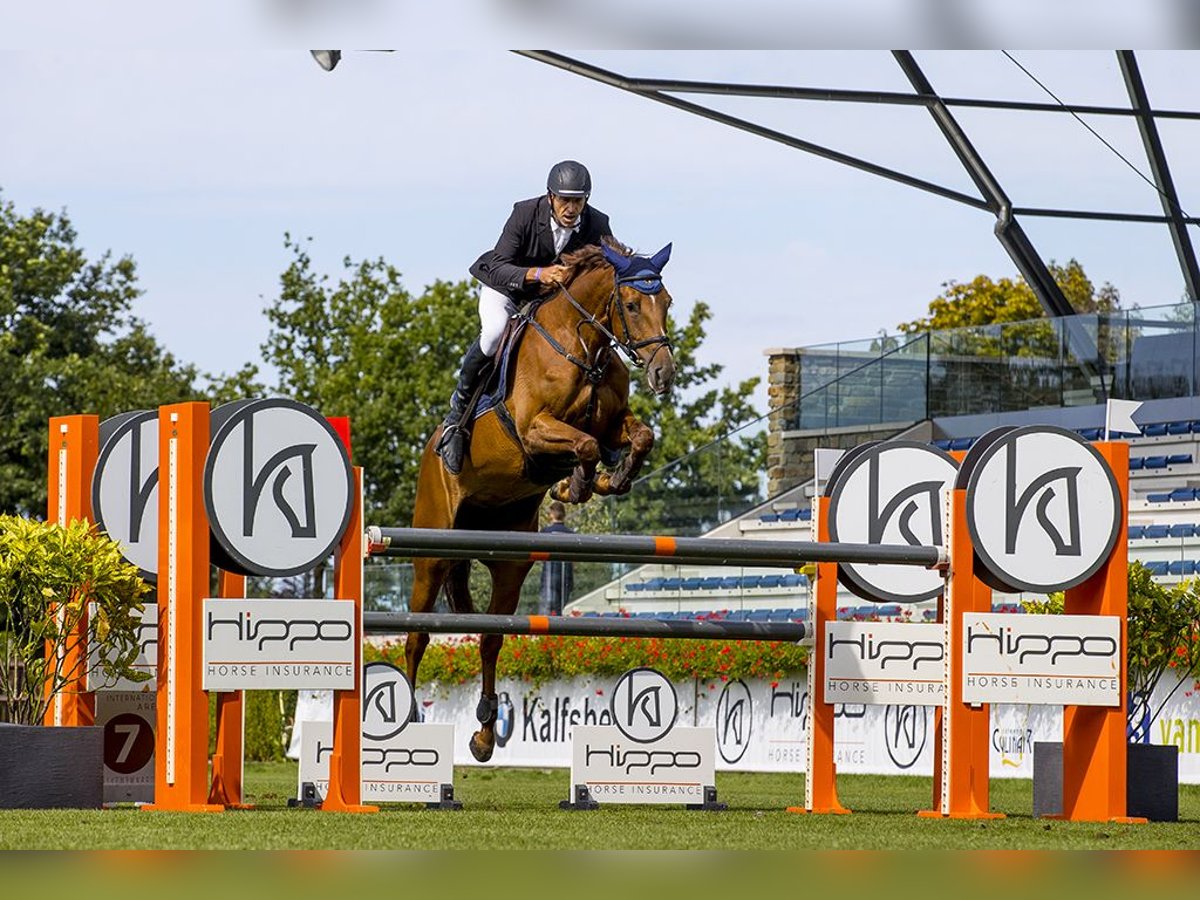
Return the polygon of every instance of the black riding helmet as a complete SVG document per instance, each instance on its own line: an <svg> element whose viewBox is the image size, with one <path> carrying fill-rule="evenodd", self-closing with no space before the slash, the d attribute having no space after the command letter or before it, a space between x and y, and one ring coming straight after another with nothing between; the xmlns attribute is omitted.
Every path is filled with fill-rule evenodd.
<svg viewBox="0 0 1200 900"><path fill-rule="evenodd" d="M589 172L583 164L572 160L567 160L555 164L550 171L547 180L547 188L549 193L563 197L586 197L590 195L591 189L591 181Z"/></svg>

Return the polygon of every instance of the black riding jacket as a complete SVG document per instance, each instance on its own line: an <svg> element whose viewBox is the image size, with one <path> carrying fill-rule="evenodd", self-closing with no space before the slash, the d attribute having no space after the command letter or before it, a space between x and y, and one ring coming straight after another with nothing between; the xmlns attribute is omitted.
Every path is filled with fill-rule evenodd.
<svg viewBox="0 0 1200 900"><path fill-rule="evenodd" d="M548 266L556 263L562 254L555 254L553 235L550 222L551 210L548 196L543 196L517 202L494 248L482 254L470 268L470 273L481 282L508 296L518 305L534 298L538 291L538 283L525 283L525 273L531 267ZM589 205L584 208L578 229L569 239L562 252L567 253L588 245L599 245L602 237L612 236L608 216Z"/></svg>

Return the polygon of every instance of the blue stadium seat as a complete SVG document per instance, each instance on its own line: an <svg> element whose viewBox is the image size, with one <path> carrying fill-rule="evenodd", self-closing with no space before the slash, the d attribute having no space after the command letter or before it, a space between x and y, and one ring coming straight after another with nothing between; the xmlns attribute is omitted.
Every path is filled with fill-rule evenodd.
<svg viewBox="0 0 1200 900"><path fill-rule="evenodd" d="M649 618L655 618L659 616L659 613L651 611L640 611L633 614L634 618L642 619Z"/></svg>
<svg viewBox="0 0 1200 900"><path fill-rule="evenodd" d="M1152 561L1144 563L1146 567L1153 576L1163 576L1168 574L1168 563L1165 561Z"/></svg>
<svg viewBox="0 0 1200 900"><path fill-rule="evenodd" d="M598 617L601 615L596 611L586 611L582 614L584 618L585 617Z"/></svg>
<svg viewBox="0 0 1200 900"><path fill-rule="evenodd" d="M970 448L974 441L974 437L968 437L964 438L956 438L951 440L950 447L949 449L959 451L971 449Z"/></svg>
<svg viewBox="0 0 1200 900"><path fill-rule="evenodd" d="M790 621L808 621L809 613L807 608L801 608L799 609L792 609L788 619Z"/></svg>
<svg viewBox="0 0 1200 900"><path fill-rule="evenodd" d="M1191 421L1174 421L1167 424L1167 434L1176 436L1181 435L1188 435L1191 431Z"/></svg>
<svg viewBox="0 0 1200 900"><path fill-rule="evenodd" d="M875 613L881 617L892 617L901 615L901 606L898 604L886 604L875 607Z"/></svg>
<svg viewBox="0 0 1200 900"><path fill-rule="evenodd" d="M729 612L726 618L729 621L744 621L748 620L750 614L750 610L740 609Z"/></svg>
<svg viewBox="0 0 1200 900"><path fill-rule="evenodd" d="M1129 461L1129 467L1130 471L1137 471L1142 469L1144 461L1142 457L1131 457Z"/></svg>
<svg viewBox="0 0 1200 900"><path fill-rule="evenodd" d="M1143 536L1146 539L1166 539L1169 535L1169 526L1160 524L1158 525L1149 525L1144 527Z"/></svg>
<svg viewBox="0 0 1200 900"><path fill-rule="evenodd" d="M774 574L772 575L766 575L762 576L759 586L762 588L777 588L781 586L783 577L782 575Z"/></svg>
<svg viewBox="0 0 1200 900"><path fill-rule="evenodd" d="M1148 456L1143 458L1143 468L1147 470L1160 469L1165 469L1168 464L1168 456Z"/></svg>
<svg viewBox="0 0 1200 900"><path fill-rule="evenodd" d="M1169 562L1168 571L1169 575L1188 576L1195 574L1196 570L1196 564L1195 560L1177 560Z"/></svg>
<svg viewBox="0 0 1200 900"><path fill-rule="evenodd" d="M643 590L650 591L654 591L661 590L665 579L658 577L653 577L644 582L643 586Z"/></svg>
<svg viewBox="0 0 1200 900"><path fill-rule="evenodd" d="M765 622L770 621L770 617L773 611L769 609L757 609L750 612L748 619L749 621L760 622Z"/></svg>
<svg viewBox="0 0 1200 900"><path fill-rule="evenodd" d="M952 441L948 439L940 439L932 441L933 446L944 451L949 451L951 448Z"/></svg>
<svg viewBox="0 0 1200 900"><path fill-rule="evenodd" d="M1187 465L1193 463L1193 458L1192 454L1172 454L1167 457L1167 461L1168 465Z"/></svg>
<svg viewBox="0 0 1200 900"><path fill-rule="evenodd" d="M937 616L937 611L933 609L928 609L923 611L923 615L922 616L925 621L932 621L936 620Z"/></svg>
<svg viewBox="0 0 1200 900"><path fill-rule="evenodd" d="M1194 536L1195 532L1195 525L1191 523L1182 523L1169 526L1169 536L1172 538L1189 538Z"/></svg>
<svg viewBox="0 0 1200 900"><path fill-rule="evenodd" d="M812 511L811 507L805 507L800 510L799 519L801 521L811 521L812 517Z"/></svg>
<svg viewBox="0 0 1200 900"><path fill-rule="evenodd" d="M765 522L777 522L779 519L778 513L765 513L759 516L760 521Z"/></svg>
<svg viewBox="0 0 1200 900"><path fill-rule="evenodd" d="M627 592L639 592L646 589L646 584L642 582L629 582L624 585Z"/></svg>
<svg viewBox="0 0 1200 900"><path fill-rule="evenodd" d="M768 621L775 622L785 622L791 620L791 619L795 610L783 608L785 609L776 609L770 610L770 616L768 617Z"/></svg>
<svg viewBox="0 0 1200 900"><path fill-rule="evenodd" d="M1167 433L1167 425L1164 423L1155 423L1142 426L1142 434L1147 437L1153 437L1162 436Z"/></svg>
<svg viewBox="0 0 1200 900"><path fill-rule="evenodd" d="M1146 496L1147 502L1156 503L1167 502L1171 500L1171 495L1168 493L1151 493Z"/></svg>
<svg viewBox="0 0 1200 900"><path fill-rule="evenodd" d="M800 508L793 508L782 511L779 515L780 517L780 521L794 522L798 520L800 516Z"/></svg>
<svg viewBox="0 0 1200 900"><path fill-rule="evenodd" d="M741 578L741 587L744 589L751 589L759 587L763 576L759 575L748 575Z"/></svg>
<svg viewBox="0 0 1200 900"><path fill-rule="evenodd" d="M1180 488L1171 491L1169 495L1171 502L1187 502L1195 499L1195 489L1191 488Z"/></svg>
<svg viewBox="0 0 1200 900"><path fill-rule="evenodd" d="M702 577L688 577L681 580L681 589L687 591L700 590L702 583Z"/></svg>
<svg viewBox="0 0 1200 900"><path fill-rule="evenodd" d="M1128 528L1128 536L1129 540L1137 540L1142 539L1144 532L1145 526L1139 525L1130 525Z"/></svg>
<svg viewBox="0 0 1200 900"><path fill-rule="evenodd" d="M787 588L795 588L803 586L806 582L805 576L793 573L782 576L782 582L781 586Z"/></svg>
<svg viewBox="0 0 1200 900"><path fill-rule="evenodd" d="M678 577L669 577L663 579L662 583L659 589L666 591L675 591L680 590L682 579Z"/></svg>
<svg viewBox="0 0 1200 900"><path fill-rule="evenodd" d="M742 585L742 581L741 576L725 576L720 579L720 585L721 589L730 590L740 589Z"/></svg>
<svg viewBox="0 0 1200 900"><path fill-rule="evenodd" d="M702 578L700 586L702 590L719 590L722 586L723 579L719 576L711 576Z"/></svg>
<svg viewBox="0 0 1200 900"><path fill-rule="evenodd" d="M1086 428L1084 429L1080 429L1079 433L1081 437L1088 441L1096 441L1101 439L1103 428Z"/></svg>

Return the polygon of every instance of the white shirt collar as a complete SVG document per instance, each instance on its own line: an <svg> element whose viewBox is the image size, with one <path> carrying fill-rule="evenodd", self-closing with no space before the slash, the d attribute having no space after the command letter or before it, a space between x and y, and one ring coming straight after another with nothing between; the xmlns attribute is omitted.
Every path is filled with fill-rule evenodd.
<svg viewBox="0 0 1200 900"><path fill-rule="evenodd" d="M567 227L560 224L551 211L550 214L550 221L555 248L556 253L561 253L563 249L569 240L571 235L578 231L582 223L582 214L578 223L573 227Z"/></svg>

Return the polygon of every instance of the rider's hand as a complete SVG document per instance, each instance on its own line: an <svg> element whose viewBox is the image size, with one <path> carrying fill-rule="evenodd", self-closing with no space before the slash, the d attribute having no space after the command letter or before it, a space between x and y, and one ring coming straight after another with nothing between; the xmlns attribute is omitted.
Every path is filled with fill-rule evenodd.
<svg viewBox="0 0 1200 900"><path fill-rule="evenodd" d="M565 284L569 271L567 267L559 265L553 265L541 268L538 281L543 284Z"/></svg>

